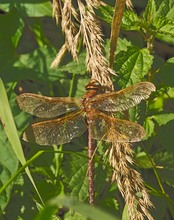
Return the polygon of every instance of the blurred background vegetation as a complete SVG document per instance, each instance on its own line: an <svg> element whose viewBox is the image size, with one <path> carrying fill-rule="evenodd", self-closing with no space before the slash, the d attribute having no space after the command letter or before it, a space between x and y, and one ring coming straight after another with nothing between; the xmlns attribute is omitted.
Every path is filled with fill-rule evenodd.
<svg viewBox="0 0 174 220"><path fill-rule="evenodd" d="M133 1L134 11L126 10L123 17L122 25L114 68L118 75L113 78L115 89L117 90L143 80L148 80L155 84L157 91L151 95L147 106L143 103L129 112L130 120L137 121L144 126L147 132L146 138L143 142L134 144L136 168L141 174L149 191L153 203L155 207L151 212L154 218L160 220L164 219L170 220L174 219L174 139L173 135L174 125L174 6L174 0L158 0L140 1ZM78 63L72 60L71 56L67 53L59 66L56 70L50 69L51 64L64 41L64 36L52 17L52 6L50 1L44 0L7 1L1 0L0 5L0 76L3 82L17 129L19 137L34 117L21 111L16 102L16 96L24 92L30 92L50 96L69 96L81 98L85 92L85 86L88 82L90 77L86 70L85 61L85 48L81 49ZM29 164L29 168L44 203L58 194L69 194L76 197L81 201L87 201L88 194L86 173L87 169L87 134L66 145L52 148L39 146L35 144L26 143L22 141L22 145L26 160L28 160L39 151L44 150L43 154ZM0 201L1 219L42 219L37 215L42 205L27 175L22 171L14 180L0 195ZM116 184L109 181L111 170L106 163L96 163L96 205L106 211L114 215L116 219L128 219L125 213L124 201L120 195ZM16 155L7 137L3 119L0 128L0 184L1 188L15 174L20 166L19 159ZM109 44L110 28L115 1L105 1L106 5L99 8L96 13L100 20L104 34L105 52L107 58L109 53ZM63 215L65 219L84 219L86 218L61 207L55 219ZM101 144L97 154L98 161L100 161L107 146ZM63 151L57 155L54 150ZM153 49L147 45L151 41ZM1 96L1 109L4 107Z"/></svg>

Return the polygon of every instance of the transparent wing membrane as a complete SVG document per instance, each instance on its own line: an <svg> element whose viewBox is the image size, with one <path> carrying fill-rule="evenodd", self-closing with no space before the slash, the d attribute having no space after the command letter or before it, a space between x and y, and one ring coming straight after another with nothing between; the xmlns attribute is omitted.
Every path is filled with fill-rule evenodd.
<svg viewBox="0 0 174 220"><path fill-rule="evenodd" d="M84 117L81 110L79 112L71 114L71 115L61 118L46 121L33 124L29 126L25 133L24 132L23 138L25 141L34 142L41 145L51 145L55 144L57 145L64 144L69 142L74 138L80 136L84 133L87 128L87 126L84 120Z"/></svg>
<svg viewBox="0 0 174 220"><path fill-rule="evenodd" d="M77 110L80 106L80 100L74 98L64 97L48 97L35 94L25 93L24 93L17 97L17 101L20 107L20 108L26 112L41 118L50 118L62 115L63 114Z"/></svg>
<svg viewBox="0 0 174 220"><path fill-rule="evenodd" d="M155 91L155 87L152 83L148 82L141 82L136 84L119 91L103 94L98 95L91 99L91 107L95 108L99 110L107 111L111 112L122 111L126 110L138 104L143 100L148 98L150 96L151 92Z"/></svg>
<svg viewBox="0 0 174 220"><path fill-rule="evenodd" d="M91 125L92 132L92 138L99 140L104 140L110 142L134 142L141 141L145 136L145 131L143 127L136 123L111 117L107 115L97 111L90 121Z"/></svg>

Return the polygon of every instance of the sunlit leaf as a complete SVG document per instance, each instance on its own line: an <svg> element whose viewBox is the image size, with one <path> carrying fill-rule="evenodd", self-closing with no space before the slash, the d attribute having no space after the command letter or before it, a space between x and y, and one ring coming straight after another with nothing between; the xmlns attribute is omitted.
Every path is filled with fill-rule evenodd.
<svg viewBox="0 0 174 220"><path fill-rule="evenodd" d="M167 124L169 121L174 120L174 113L167 113L169 114L165 113L167 114L164 114L154 115L150 117L156 120L154 121L158 121L156 122L160 125L159 126Z"/></svg>
<svg viewBox="0 0 174 220"><path fill-rule="evenodd" d="M144 125L146 132L146 140L149 136L150 138L154 132L155 124L153 121L153 119L152 121L150 117L147 117L144 123Z"/></svg>
<svg viewBox="0 0 174 220"><path fill-rule="evenodd" d="M129 47L128 46L127 51L121 51L117 56L115 63L116 68L119 75L119 83L120 85L124 85L126 87L130 85L134 84L142 80L145 75L147 75L152 63L153 58L150 54L148 50L146 48L140 49L136 47Z"/></svg>
<svg viewBox="0 0 174 220"><path fill-rule="evenodd" d="M131 31L139 31L141 27L140 24L140 22L138 16L134 11L130 10L126 10L124 13L122 21L122 27L124 30Z"/></svg>
<svg viewBox="0 0 174 220"><path fill-rule="evenodd" d="M48 16L52 16L52 12L51 3L47 0L42 1L38 0L31 0L27 2L22 2L22 1L17 3L17 2L12 0L9 4L7 1L1 1L0 6L0 8L6 11L7 13L11 8L15 7L19 13L23 15L24 16L35 17ZM33 6L34 4L34 8Z"/></svg>

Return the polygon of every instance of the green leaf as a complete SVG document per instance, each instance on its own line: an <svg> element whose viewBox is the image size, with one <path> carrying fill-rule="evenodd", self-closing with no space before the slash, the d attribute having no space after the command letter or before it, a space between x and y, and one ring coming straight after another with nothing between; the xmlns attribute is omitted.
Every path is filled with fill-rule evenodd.
<svg viewBox="0 0 174 220"><path fill-rule="evenodd" d="M146 6L145 10L142 15L143 19L145 20L148 25L150 25L153 21L154 18L156 14L156 7L155 0L148 0L148 2Z"/></svg>
<svg viewBox="0 0 174 220"><path fill-rule="evenodd" d="M118 73L120 79L119 80L119 84L122 86L126 87L130 85L134 84L141 81L144 77L144 76L148 74L148 72L151 67L153 59L153 56L150 55L148 50L146 48L140 49L136 47L129 47L128 46L127 51L122 51L116 56L115 65L116 66L116 70Z"/></svg>
<svg viewBox="0 0 174 220"><path fill-rule="evenodd" d="M174 18L174 0L155 0L156 8L156 16L160 17L161 16L165 17L165 18L173 20Z"/></svg>
<svg viewBox="0 0 174 220"><path fill-rule="evenodd" d="M99 17L106 22L110 24L111 24L114 10L113 7L109 6L110 5L106 5L104 6L100 6L97 11L97 16Z"/></svg>
<svg viewBox="0 0 174 220"><path fill-rule="evenodd" d="M156 38L157 38L164 41L168 43L174 43L173 36L174 38L174 21L166 19L167 18L161 18L159 17L154 20L154 24L156 31Z"/></svg>
<svg viewBox="0 0 174 220"><path fill-rule="evenodd" d="M6 11L7 12L11 10L12 8L16 8L19 13L24 16L34 17L51 16L52 16L52 13L51 2L47 0L39 1L41 0L31 0L25 3L21 1L22 2L17 2L14 0L13 0L9 3L5 3L7 2L2 0L0 4L0 7L1 9Z"/></svg>
<svg viewBox="0 0 174 220"><path fill-rule="evenodd" d="M172 4L173 6L173 0L164 1L160 2L162 1L149 0L145 10L142 16L141 24L143 28L144 33L146 34L148 33L159 39L169 43L174 43L173 37L174 35L174 29L173 27L174 23L173 19L173 15L171 16L172 12L173 14L173 9ZM171 15L167 16L169 12L169 14ZM170 3L170 7L169 5Z"/></svg>
<svg viewBox="0 0 174 220"><path fill-rule="evenodd" d="M148 117L145 119L144 126L146 132L146 136L145 139L147 139L152 136L154 132L155 124L151 118L152 117Z"/></svg>
<svg viewBox="0 0 174 220"><path fill-rule="evenodd" d="M95 207L92 207L84 203L78 201L70 197L64 196L59 196L55 198L51 200L50 199L49 205L55 206L57 207L64 206L70 208L79 213L87 218L90 218L92 220L104 219L111 220L116 220L118 219L114 216L111 216L111 215Z"/></svg>
<svg viewBox="0 0 174 220"><path fill-rule="evenodd" d="M86 65L83 64L85 64L86 54L85 52L84 52L80 54L78 58L78 61L72 61L65 65L60 67L59 70L61 70L63 72L68 71L69 73L76 74L85 74L87 72Z"/></svg>
<svg viewBox="0 0 174 220"><path fill-rule="evenodd" d="M54 81L56 80L60 73L60 76L65 75L59 70L54 70L50 69L51 62L52 62L56 54L56 50L52 47L44 46L36 49L32 52L27 54L25 54L18 56L18 60L15 61L13 65L12 70L8 68L8 72L4 75L3 76L4 81L17 81L23 79L30 79L42 82ZM13 74L10 73L13 71Z"/></svg>
<svg viewBox="0 0 174 220"><path fill-rule="evenodd" d="M47 206L43 208L42 207L39 213L34 220L44 220L42 219L47 220L60 220L60 218L55 216L54 214L56 210L54 209L56 208L51 206Z"/></svg>
<svg viewBox="0 0 174 220"><path fill-rule="evenodd" d="M158 126L164 125L171 121L172 120L174 120L174 113L167 113L169 114L164 114L154 115L150 117L154 119L155 119L155 121L160 125Z"/></svg>
<svg viewBox="0 0 174 220"><path fill-rule="evenodd" d="M124 13L122 20L122 27L124 30L131 31L129 30L134 31L139 31L140 29L141 28L139 19L137 15L134 11L130 10L126 10Z"/></svg>
<svg viewBox="0 0 174 220"><path fill-rule="evenodd" d="M63 182L65 185L65 192L71 193L70 194L71 196L79 198L79 200L85 200L88 196L88 191L87 172L87 158L85 159L82 157L77 156L73 154L74 155L65 155L63 163L63 168L62 166L63 173L64 179L63 177Z"/></svg>

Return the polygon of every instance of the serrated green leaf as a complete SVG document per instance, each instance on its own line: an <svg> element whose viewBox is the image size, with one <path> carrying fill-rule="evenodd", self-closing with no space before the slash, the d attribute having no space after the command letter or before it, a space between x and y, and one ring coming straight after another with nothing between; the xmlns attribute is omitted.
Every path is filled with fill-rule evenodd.
<svg viewBox="0 0 174 220"><path fill-rule="evenodd" d="M153 25L154 23L154 28L156 32L156 38L157 38L166 42L170 43L174 43L173 36L174 38L174 21L166 19L167 18L162 18L158 17L154 20Z"/></svg>
<svg viewBox="0 0 174 220"><path fill-rule="evenodd" d="M142 29L145 35L148 33L154 37L169 43L174 43L173 37L174 35L174 30L173 26L174 24L173 17L171 16L173 9L173 0L159 1L153 0L149 0L145 10L143 14L142 15L141 26L143 27ZM171 15L167 16L169 12L169 14ZM170 3L170 7L169 5Z"/></svg>
<svg viewBox="0 0 174 220"><path fill-rule="evenodd" d="M173 20L174 18L174 0L155 0L156 8L156 16L160 17L162 16L168 19L169 19Z"/></svg>
<svg viewBox="0 0 174 220"><path fill-rule="evenodd" d="M116 70L119 74L120 79L119 80L119 84L122 86L126 87L130 85L134 84L141 81L145 75L147 75L148 72L151 67L152 63L153 57L146 48L140 49L136 47L129 47L128 46L127 51L122 51L116 56L115 67L116 65Z"/></svg>
<svg viewBox="0 0 174 220"><path fill-rule="evenodd" d="M6 81L15 81L23 79L30 79L42 82L55 81L60 76L64 75L59 69L55 70L50 69L51 62L52 62L56 54L56 50L52 47L50 47L44 46L34 50L33 52L26 54L20 55L13 65L12 72L13 70L13 74L12 75L10 70L2 78Z"/></svg>
<svg viewBox="0 0 174 220"><path fill-rule="evenodd" d="M145 10L142 15L143 19L145 20L148 25L150 25L154 18L156 14L156 7L155 0L148 0L148 2L146 6Z"/></svg>
<svg viewBox="0 0 174 220"><path fill-rule="evenodd" d="M88 196L88 191L87 172L87 162L88 160L75 155L65 155L65 156L62 167L64 179L63 177L63 182L65 185L65 192L70 192L71 196L78 197L80 201L81 200L85 200Z"/></svg>
<svg viewBox="0 0 174 220"><path fill-rule="evenodd" d="M87 70L86 68L85 61L86 57L86 53L81 53L78 58L78 61L72 61L65 65L60 67L59 70L61 70L63 72L67 71L68 72L74 74L85 74Z"/></svg>
<svg viewBox="0 0 174 220"><path fill-rule="evenodd" d="M106 22L110 24L112 21L113 14L114 10L113 7L109 6L110 5L106 5L104 6L100 6L97 11L97 16L104 20Z"/></svg>
<svg viewBox="0 0 174 220"><path fill-rule="evenodd" d="M169 121L174 120L174 113L167 113L169 114L164 114L154 115L150 117L154 119L155 119L155 120L159 125L159 126L167 124Z"/></svg>
<svg viewBox="0 0 174 220"><path fill-rule="evenodd" d="M139 19L137 15L134 11L130 10L126 10L124 13L122 20L122 28L128 31L139 31L141 27L140 28L140 23Z"/></svg>
<svg viewBox="0 0 174 220"><path fill-rule="evenodd" d="M119 38L118 40L117 53L119 53L121 51L127 51L127 48L132 46L131 42L129 41L125 38L121 39L123 38Z"/></svg>

